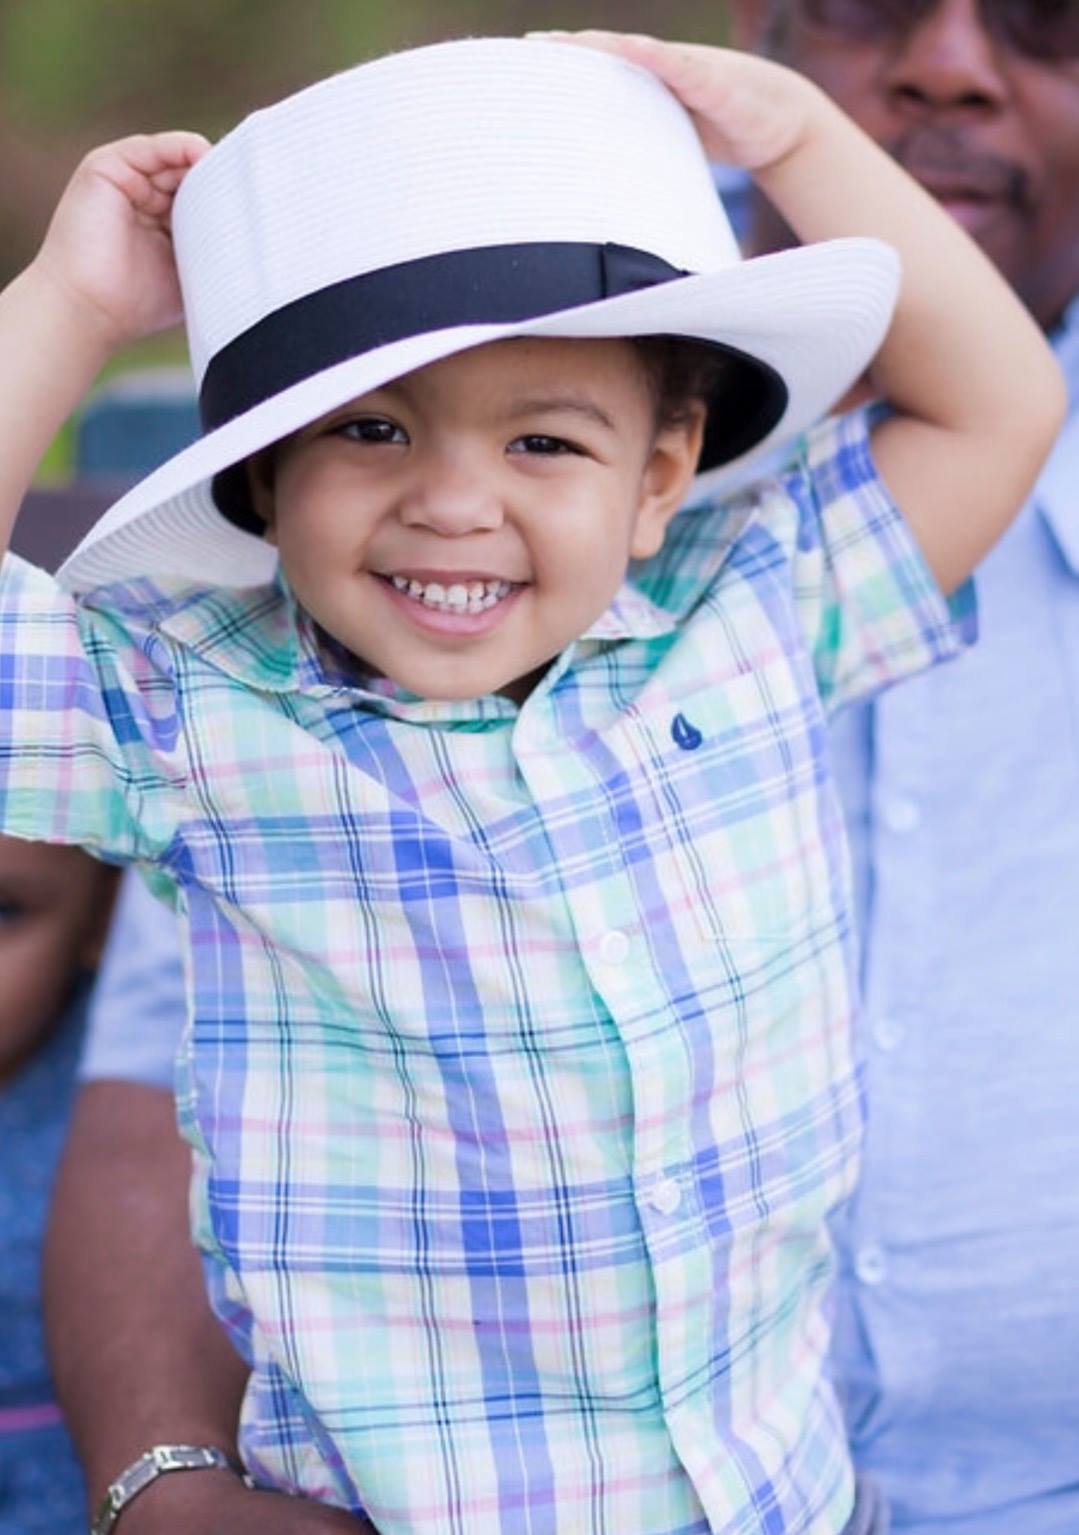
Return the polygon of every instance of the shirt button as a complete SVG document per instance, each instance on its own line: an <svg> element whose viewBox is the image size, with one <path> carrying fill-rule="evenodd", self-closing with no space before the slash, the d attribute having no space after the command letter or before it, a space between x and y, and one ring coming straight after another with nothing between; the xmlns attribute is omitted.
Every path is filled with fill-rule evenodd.
<svg viewBox="0 0 1079 1535"><path fill-rule="evenodd" d="M908 833L917 828L921 820L921 813L916 803L912 799L896 797L888 800L883 804L881 812L882 819L887 829L896 833Z"/></svg>
<svg viewBox="0 0 1079 1535"><path fill-rule="evenodd" d="M670 1178L662 1177L654 1184L649 1195L649 1202L653 1209L662 1215L671 1215L678 1209L682 1200L682 1190L678 1183Z"/></svg>
<svg viewBox="0 0 1079 1535"><path fill-rule="evenodd" d="M631 948L630 940L627 934L619 930L612 930L605 933L600 940L598 950L601 961L605 964L613 966L623 965L629 956Z"/></svg>
<svg viewBox="0 0 1079 1535"><path fill-rule="evenodd" d="M904 1035L904 1030L902 1026L894 1017L882 1017L877 1019L872 1028L872 1037L875 1044L880 1051L889 1053L897 1049L902 1042Z"/></svg>
<svg viewBox="0 0 1079 1535"><path fill-rule="evenodd" d="M884 1255L880 1247L870 1243L859 1250L855 1260L855 1272L858 1279L864 1284L871 1286L879 1285L886 1277L887 1267Z"/></svg>

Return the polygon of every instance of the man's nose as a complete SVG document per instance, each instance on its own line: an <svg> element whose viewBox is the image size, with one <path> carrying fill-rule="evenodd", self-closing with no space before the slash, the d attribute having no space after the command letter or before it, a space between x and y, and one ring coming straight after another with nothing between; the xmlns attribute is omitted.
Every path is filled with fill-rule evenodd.
<svg viewBox="0 0 1079 1535"><path fill-rule="evenodd" d="M428 454L402 495L399 510L401 520L406 526L429 529L447 538L497 529L503 522L503 506L493 475L472 455L460 452Z"/></svg>
<svg viewBox="0 0 1079 1535"><path fill-rule="evenodd" d="M896 49L889 70L889 89L897 105L915 115L926 110L985 115L997 109L1006 95L1006 80L1001 67L1003 45L991 34L977 0L938 0L922 18L913 20Z"/></svg>

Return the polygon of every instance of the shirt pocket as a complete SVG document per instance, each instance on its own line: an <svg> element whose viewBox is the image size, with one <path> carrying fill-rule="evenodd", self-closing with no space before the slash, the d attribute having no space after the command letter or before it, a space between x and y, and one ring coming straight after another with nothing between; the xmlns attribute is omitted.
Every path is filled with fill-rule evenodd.
<svg viewBox="0 0 1079 1535"><path fill-rule="evenodd" d="M773 938L807 931L833 916L846 882L846 854L839 808L828 765L826 728L817 692L800 686L794 667L779 661L668 701L666 707L633 712L631 730L637 771L646 782L656 819L655 874L670 903L680 905L705 942Z"/></svg>

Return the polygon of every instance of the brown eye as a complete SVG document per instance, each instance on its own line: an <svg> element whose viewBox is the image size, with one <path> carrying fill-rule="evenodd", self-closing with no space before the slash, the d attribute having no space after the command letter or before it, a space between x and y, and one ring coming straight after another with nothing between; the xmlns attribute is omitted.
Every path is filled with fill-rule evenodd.
<svg viewBox="0 0 1079 1535"><path fill-rule="evenodd" d="M567 454L580 454L580 449L564 439L544 434L528 434L515 439L509 446L509 451L544 456L555 456Z"/></svg>
<svg viewBox="0 0 1079 1535"><path fill-rule="evenodd" d="M373 417L357 417L340 423L331 429L333 435L345 437L353 441L376 445L385 444L395 445L407 443L408 439L402 428L395 423L385 418Z"/></svg>

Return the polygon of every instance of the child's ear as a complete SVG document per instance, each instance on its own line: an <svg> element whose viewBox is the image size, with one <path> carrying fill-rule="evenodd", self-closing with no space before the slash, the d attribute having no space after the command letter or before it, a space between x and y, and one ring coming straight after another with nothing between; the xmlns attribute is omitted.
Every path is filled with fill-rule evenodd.
<svg viewBox="0 0 1079 1535"><path fill-rule="evenodd" d="M276 544L274 489L275 454L273 448L268 448L249 457L243 464L251 505L256 515L264 525L263 538L272 545Z"/></svg>
<svg viewBox="0 0 1079 1535"><path fill-rule="evenodd" d="M697 468L702 446L706 417L706 407L702 404L690 406L683 421L659 428L642 475L640 502L630 548L633 559L647 559L657 553L662 544L668 524L684 500Z"/></svg>

